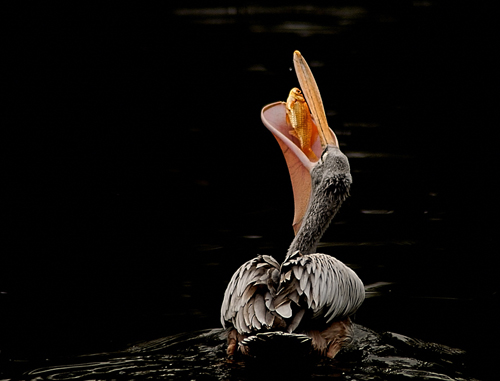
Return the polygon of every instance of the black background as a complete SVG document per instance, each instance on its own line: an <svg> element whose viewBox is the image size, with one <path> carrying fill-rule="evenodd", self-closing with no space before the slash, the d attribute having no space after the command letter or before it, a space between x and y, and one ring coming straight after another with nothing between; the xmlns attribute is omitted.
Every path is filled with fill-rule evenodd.
<svg viewBox="0 0 500 381"><path fill-rule="evenodd" d="M490 53L494 48L488 10L423 1L412 4L361 1L302 5L279 3L273 5L213 3L123 5L117 2L94 7L78 5L23 7L9 10L4 54L3 121L5 156L3 162L2 239L0 297L2 361L108 350L136 341L219 325L218 310L227 281L237 266L258 253L282 257L291 239L292 200L287 172L276 142L260 122L259 111L265 104L284 99L290 88L297 85L292 66L292 52L298 48L309 62L321 89L329 120L352 164L354 192L325 238L327 252L354 266L366 284L382 281L394 283L391 296L366 300L357 321L377 330L389 330L478 352L484 362L493 355L498 295L495 242L496 225L493 96L496 65Z"/></svg>

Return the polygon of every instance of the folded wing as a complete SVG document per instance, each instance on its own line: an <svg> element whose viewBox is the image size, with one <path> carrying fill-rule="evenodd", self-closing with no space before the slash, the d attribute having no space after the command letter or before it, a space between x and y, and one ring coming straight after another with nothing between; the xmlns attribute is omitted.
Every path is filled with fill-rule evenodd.
<svg viewBox="0 0 500 381"><path fill-rule="evenodd" d="M264 328L272 328L275 322L274 305L274 300L279 279L279 271L280 267L279 263L270 256L264 255L260 255L255 258L243 264L234 274L226 290L221 309L221 322L225 329L230 325L234 326L239 333L248 333L258 331Z"/></svg>
<svg viewBox="0 0 500 381"><path fill-rule="evenodd" d="M301 322L303 316L307 313L311 320L306 323L322 323L327 324L335 320L341 320L355 313L365 299L364 285L354 271L335 258L325 254L316 254L302 255L297 252L282 264L280 282L276 295L275 304L276 311L289 311L286 317L294 315L294 319L288 323L287 332L294 332Z"/></svg>

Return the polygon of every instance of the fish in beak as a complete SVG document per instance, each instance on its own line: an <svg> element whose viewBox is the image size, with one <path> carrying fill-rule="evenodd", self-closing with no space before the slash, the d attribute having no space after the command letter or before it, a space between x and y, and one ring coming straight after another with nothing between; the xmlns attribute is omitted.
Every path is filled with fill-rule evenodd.
<svg viewBox="0 0 500 381"><path fill-rule="evenodd" d="M260 113L263 124L273 133L278 142L286 160L292 184L295 208L293 226L295 234L299 230L302 219L307 209L311 193L311 178L310 173L315 166L327 146L338 147L338 141L333 131L329 128L320 93L313 75L306 61L299 51L295 51L293 57L294 66L301 89L293 88L290 92L286 102L276 102L265 106Z"/></svg>

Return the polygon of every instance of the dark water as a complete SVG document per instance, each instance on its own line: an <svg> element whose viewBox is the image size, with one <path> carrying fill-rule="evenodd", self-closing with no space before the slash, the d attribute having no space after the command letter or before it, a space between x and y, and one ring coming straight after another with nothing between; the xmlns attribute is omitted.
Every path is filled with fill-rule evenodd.
<svg viewBox="0 0 500 381"><path fill-rule="evenodd" d="M225 336L222 329L207 330L177 335L139 344L116 353L104 353L75 357L72 362L34 369L24 375L25 379L127 379L131 378L148 379L199 379L203 380L216 379L226 380L233 379L245 380L262 379L290 379L295 380L337 378L349 380L397 380L402 378L413 379L458 380L473 380L464 374L467 370L464 364L467 355L461 350L432 343L427 343L389 332L378 334L364 327L355 325L355 341L334 360L303 358L291 362L277 354L270 363L254 360L225 360Z"/></svg>
<svg viewBox="0 0 500 381"><path fill-rule="evenodd" d="M309 376L375 380L406 376L418 379L495 379L498 335L498 273L495 263L496 246L495 169L490 91L493 77L491 23L486 9L452 8L441 2L415 2L412 8L388 2L319 3L308 5L181 4L169 7L156 5L51 8L43 7L11 10L8 24L5 117L15 139L6 141L4 223L0 291L0 373L3 378L52 378L133 378L250 379L251 365L224 361L218 311L224 290L235 268L259 252L282 259L292 237L292 198L287 171L276 141L260 123L260 107L285 98L290 88L297 85L291 59L293 50L299 49L309 62L320 87L330 123L350 161L354 182L351 196L324 237L321 251L333 255L353 267L369 288L369 296L357 315L358 341L331 363L313 364ZM140 347L129 349L132 342L147 342Z"/></svg>

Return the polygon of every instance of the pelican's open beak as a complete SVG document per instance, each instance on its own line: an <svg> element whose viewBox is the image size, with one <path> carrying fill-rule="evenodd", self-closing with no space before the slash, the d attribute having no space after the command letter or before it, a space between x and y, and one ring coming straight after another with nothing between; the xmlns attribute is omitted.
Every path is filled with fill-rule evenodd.
<svg viewBox="0 0 500 381"><path fill-rule="evenodd" d="M317 163L309 159L300 147L299 141L289 133L291 129L286 120L286 108L284 102L277 102L265 106L261 113L261 118L264 124L273 134L279 143L286 160L291 179L294 196L295 210L293 225L295 233L299 230L302 219L307 209L311 191L311 180L310 173ZM338 142L334 133L328 126L323 105L317 84L307 63L299 52L295 50L293 59L294 65L301 88L312 115L313 120L318 130L316 140L311 142L311 149L319 159L324 150L328 145L338 147Z"/></svg>

